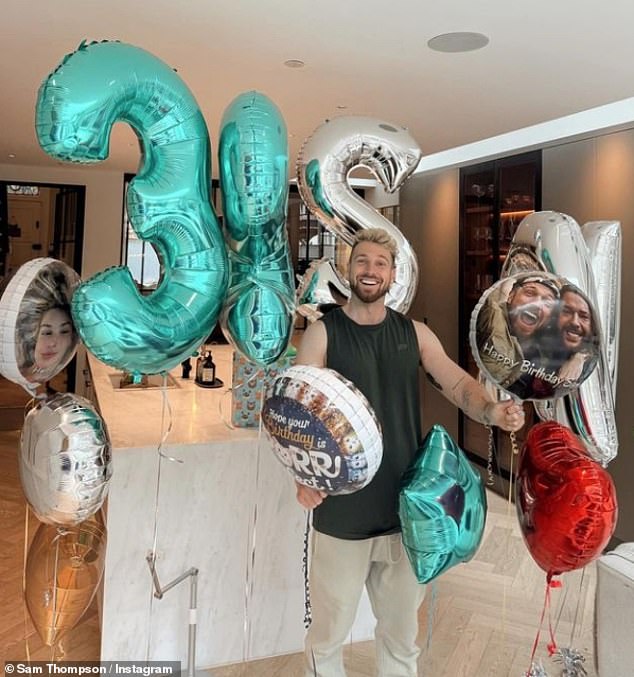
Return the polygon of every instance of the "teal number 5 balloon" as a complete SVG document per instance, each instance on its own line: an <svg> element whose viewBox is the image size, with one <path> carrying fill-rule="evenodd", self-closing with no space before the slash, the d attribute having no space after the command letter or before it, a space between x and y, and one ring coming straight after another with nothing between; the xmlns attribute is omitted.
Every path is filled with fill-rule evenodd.
<svg viewBox="0 0 634 677"><path fill-rule="evenodd" d="M249 92L239 95L227 108L222 118L219 148L221 187L231 266L231 281L222 314L221 325L230 342L248 359L261 365L270 364L280 357L289 343L293 326L295 287L286 224L288 197L288 151L286 127L279 109L265 96L257 92Z"/></svg>
<svg viewBox="0 0 634 677"><path fill-rule="evenodd" d="M140 294L127 267L114 267L103 271L81 284L72 298L73 320L86 347L103 362L125 370L150 374L168 370L192 354L211 331L218 318L228 283L228 262L222 234L210 201L210 141L204 118L192 93L171 67L142 49L119 42L81 43L76 51L66 56L40 87L36 108L36 133L43 151L57 159L82 163L98 162L107 158L111 129L118 120L130 124L139 139L142 155L138 175L130 184L127 196L128 217L137 235L154 246L162 262L162 278L156 291L147 297Z"/></svg>

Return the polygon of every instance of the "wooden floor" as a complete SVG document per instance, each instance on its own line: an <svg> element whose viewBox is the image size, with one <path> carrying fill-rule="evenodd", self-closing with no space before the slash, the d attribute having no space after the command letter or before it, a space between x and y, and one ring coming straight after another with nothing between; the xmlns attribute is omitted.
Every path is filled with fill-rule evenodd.
<svg viewBox="0 0 634 677"><path fill-rule="evenodd" d="M490 494L485 539L473 561L453 568L428 587L426 600L420 611L420 644L424 647L418 674L430 677L520 677L526 673L542 610L545 587L545 575L532 560L522 541L513 507L497 495ZM17 462L19 431L0 431L0 578L0 660L40 659L99 660L100 632L96 601L79 625L54 649L44 646L25 614L22 598L22 582L25 524L25 504L18 476ZM585 667L589 677L595 677L593 637L593 606L596 577L595 566L562 576L563 588L553 590L551 616L557 642L562 647L574 647L586 656ZM301 654L296 654L211 670L213 677L295 677L303 674ZM345 650L348 677L373 676L373 642L348 645ZM546 656L547 628L545 623L537 653L550 677L559 677L563 669ZM38 521L31 517L28 536L33 536ZM206 640L199 636L198 643Z"/></svg>
<svg viewBox="0 0 634 677"><path fill-rule="evenodd" d="M527 671L544 601L545 575L532 560L521 538L514 507L496 494L489 494L489 507L485 537L476 557L470 563L454 567L428 586L426 599L420 611L419 644L423 647L418 674L427 677L522 677ZM588 677L598 677L594 665L594 596L597 568L592 564L583 571L572 572L562 577L563 588L551 590L551 619L559 647L573 647L587 658L584 664ZM213 677L291 677L303 675L301 654L218 668L212 671ZM348 677L367 677L374 675L373 642L349 644L343 651ZM545 622L536 656L551 677L562 675L562 665L547 657L548 628Z"/></svg>

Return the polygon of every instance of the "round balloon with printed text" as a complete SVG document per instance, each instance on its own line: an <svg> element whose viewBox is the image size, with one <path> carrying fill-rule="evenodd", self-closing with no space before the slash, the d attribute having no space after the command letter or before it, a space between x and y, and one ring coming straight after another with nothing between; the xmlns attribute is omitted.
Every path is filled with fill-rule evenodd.
<svg viewBox="0 0 634 677"><path fill-rule="evenodd" d="M267 391L262 411L262 422L276 456L300 484L332 494L349 494L361 489L373 479L382 459L382 433L374 412L364 395L350 382L334 370L304 365L293 365L271 383Z"/></svg>

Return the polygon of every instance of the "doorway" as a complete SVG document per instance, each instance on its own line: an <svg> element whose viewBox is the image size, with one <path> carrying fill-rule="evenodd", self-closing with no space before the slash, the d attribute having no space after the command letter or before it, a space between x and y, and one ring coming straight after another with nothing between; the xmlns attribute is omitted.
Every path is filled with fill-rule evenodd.
<svg viewBox="0 0 634 677"><path fill-rule="evenodd" d="M0 287L25 263L35 258L50 257L62 261L80 273L82 260L85 202L85 186L16 181L0 181ZM20 386L0 376L0 429L8 430L21 429L24 418L24 408L30 398L29 394ZM75 357L70 364L47 385L54 390L62 392L75 390L76 361Z"/></svg>

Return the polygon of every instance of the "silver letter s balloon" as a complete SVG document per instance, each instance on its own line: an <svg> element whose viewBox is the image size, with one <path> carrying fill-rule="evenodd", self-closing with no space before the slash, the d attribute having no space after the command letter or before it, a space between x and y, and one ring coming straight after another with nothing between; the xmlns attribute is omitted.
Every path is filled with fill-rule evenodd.
<svg viewBox="0 0 634 677"><path fill-rule="evenodd" d="M348 183L348 174L355 167L362 165L371 170L390 193L397 190L416 168L421 156L421 149L405 128L376 119L358 116L342 116L321 124L305 142L299 154L297 166L297 176L300 195L310 211L331 231L348 244L352 244L355 233L360 229L377 227L385 229L397 241L396 278L387 296L386 304L396 310L406 312L412 303L417 287L418 267L414 251L399 230L368 203L355 194Z"/></svg>
<svg viewBox="0 0 634 677"><path fill-rule="evenodd" d="M219 148L221 187L231 267L230 285L222 312L221 324L228 339L246 358L261 365L267 365L277 360L287 347L293 326L295 285L286 226L288 195L288 150L286 129L281 113L267 97L257 92L248 92L237 97L226 109L222 120Z"/></svg>
<svg viewBox="0 0 634 677"><path fill-rule="evenodd" d="M75 324L87 348L103 362L128 371L151 374L168 370L184 360L208 336L217 319L225 294L228 278L227 256L220 228L210 203L210 143L204 118L191 92L172 68L144 50L117 42L83 44L61 62L41 85L36 106L36 132L43 151L58 159L84 163L97 162L107 158L110 133L117 120L127 122L139 137L143 158L138 175L131 183L127 195L128 216L137 235L155 246L162 261L163 278L157 290L147 298L140 295L127 267L116 267L104 270L82 284L73 297L72 312Z"/></svg>

